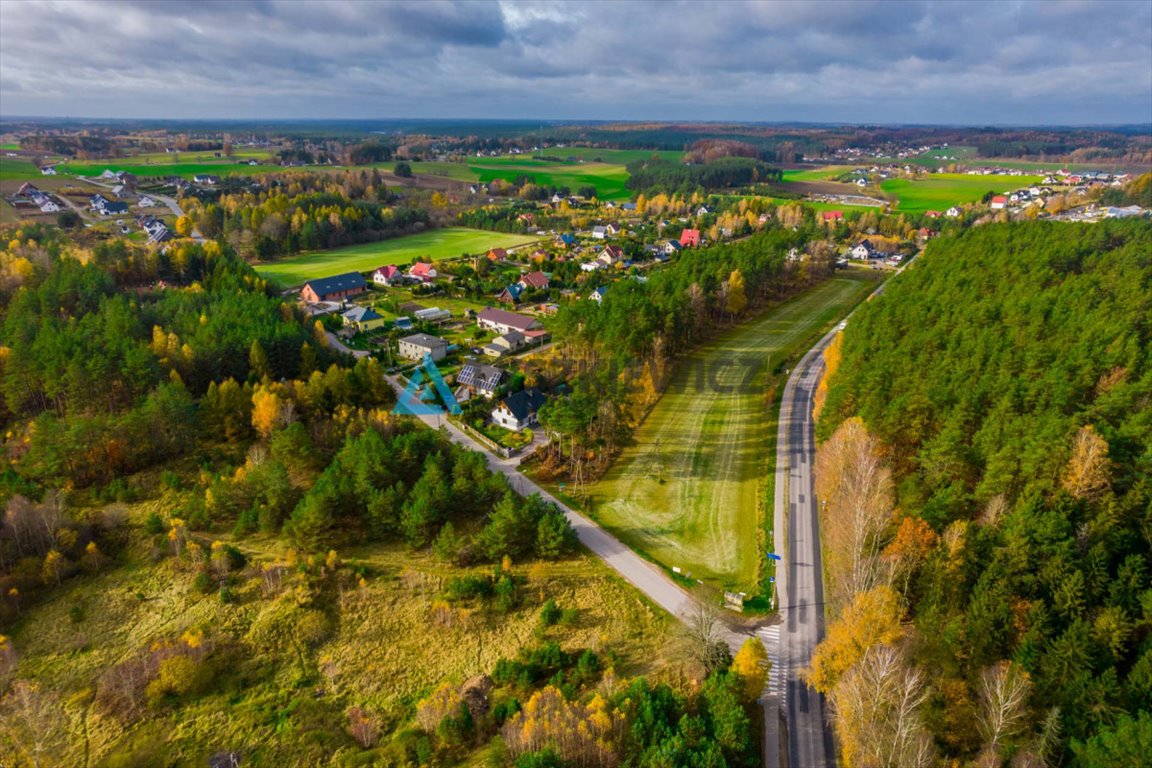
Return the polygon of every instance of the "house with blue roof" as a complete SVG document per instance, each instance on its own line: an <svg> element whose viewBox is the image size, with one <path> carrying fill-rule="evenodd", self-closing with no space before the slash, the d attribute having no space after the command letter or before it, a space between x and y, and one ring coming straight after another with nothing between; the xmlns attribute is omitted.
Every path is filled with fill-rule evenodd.
<svg viewBox="0 0 1152 768"><path fill-rule="evenodd" d="M384 317L371 308L357 306L343 313L342 318L344 326L354 328L358 333L382 327L386 322Z"/></svg>
<svg viewBox="0 0 1152 768"><path fill-rule="evenodd" d="M308 303L324 302L339 302L351 296L357 295L368 290L368 286L361 274L357 271L329 277L311 280L305 283L301 291L301 298Z"/></svg>

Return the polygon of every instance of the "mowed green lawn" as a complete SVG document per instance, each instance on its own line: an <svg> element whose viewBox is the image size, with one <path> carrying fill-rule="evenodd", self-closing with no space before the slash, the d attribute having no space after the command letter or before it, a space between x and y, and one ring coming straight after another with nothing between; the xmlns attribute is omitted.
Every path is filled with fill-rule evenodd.
<svg viewBox="0 0 1152 768"><path fill-rule="evenodd" d="M244 163L218 161L214 162L140 163L130 159L123 161L113 159L88 163L67 163L56 166L59 173L92 177L98 176L105 170L122 171L134 174L139 177L154 177L177 176L188 179L200 174L210 174L219 176L234 175L253 175L284 170L278 166L251 166Z"/></svg>
<svg viewBox="0 0 1152 768"><path fill-rule="evenodd" d="M589 489L595 516L625 542L666 567L679 567L693 577L754 595L758 590L758 531L763 527L757 501L763 494L767 456L775 449L775 435L767 428L769 404L764 396L770 370L802 346L813 343L813 334L842 316L875 287L875 275L849 273L834 278L736 328L682 361L665 393L635 434L635 445L626 449L606 476Z"/></svg>
<svg viewBox="0 0 1152 768"><path fill-rule="evenodd" d="M881 190L899 199L896 209L901 211L918 212L929 210L943 210L950 206L977 201L987 192L1002 193L1039 183L1041 176L985 176L961 174L933 174L921 179L888 179L881 182Z"/></svg>
<svg viewBox="0 0 1152 768"><path fill-rule="evenodd" d="M855 166L837 165L835 166L826 166L810 169L787 169L782 171L784 182L797 181L821 181L833 179L853 169Z"/></svg>
<svg viewBox="0 0 1152 768"><path fill-rule="evenodd" d="M255 270L273 283L285 288L303 283L309 280L353 271L367 272L381 266L392 264L407 264L425 255L435 260L456 257L466 254L480 254L497 247L507 248L535 241L540 238L527 235L499 233L455 227L431 230L419 234L372 243L361 244L330 250L313 252L290 258L256 265Z"/></svg>

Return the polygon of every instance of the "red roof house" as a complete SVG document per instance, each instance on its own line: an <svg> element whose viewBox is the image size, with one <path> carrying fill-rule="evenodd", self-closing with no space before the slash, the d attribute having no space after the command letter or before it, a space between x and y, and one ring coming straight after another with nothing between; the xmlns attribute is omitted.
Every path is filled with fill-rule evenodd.
<svg viewBox="0 0 1152 768"><path fill-rule="evenodd" d="M999 210L1005 208L1007 201L1006 196L998 195L991 198L991 208L994 210Z"/></svg>
<svg viewBox="0 0 1152 768"><path fill-rule="evenodd" d="M700 231L697 229L684 229L679 239L682 246L687 247L700 245Z"/></svg>
<svg viewBox="0 0 1152 768"><path fill-rule="evenodd" d="M409 270L409 276L420 280L425 283L432 282L437 276L437 272L432 264L424 262L415 262Z"/></svg>
<svg viewBox="0 0 1152 768"><path fill-rule="evenodd" d="M507 259L508 253L506 249L502 248L493 248L487 252L487 258L492 261L503 261Z"/></svg>
<svg viewBox="0 0 1152 768"><path fill-rule="evenodd" d="M549 285L549 279L547 275L539 271L534 271L521 276L519 283L526 289L547 289Z"/></svg>
<svg viewBox="0 0 1152 768"><path fill-rule="evenodd" d="M839 221L843 219L843 212L839 210L823 211L823 220L827 222L830 221Z"/></svg>

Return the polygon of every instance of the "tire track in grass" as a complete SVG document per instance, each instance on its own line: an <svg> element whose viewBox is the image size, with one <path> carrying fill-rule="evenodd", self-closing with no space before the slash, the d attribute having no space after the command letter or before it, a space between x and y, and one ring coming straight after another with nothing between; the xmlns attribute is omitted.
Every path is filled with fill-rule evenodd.
<svg viewBox="0 0 1152 768"><path fill-rule="evenodd" d="M726 588L755 592L758 562L755 543L761 523L757 505L760 472L774 436L767 434L763 394L772 365L812 332L817 324L835 319L872 288L872 281L838 276L775 308L703 347L680 364L664 394L635 435L636 443L625 450L607 475L590 489L597 517L628 544L665 566L679 566L697 577L719 582ZM748 361L758 362L752 382L745 382ZM721 392L724 385L738 389Z"/></svg>

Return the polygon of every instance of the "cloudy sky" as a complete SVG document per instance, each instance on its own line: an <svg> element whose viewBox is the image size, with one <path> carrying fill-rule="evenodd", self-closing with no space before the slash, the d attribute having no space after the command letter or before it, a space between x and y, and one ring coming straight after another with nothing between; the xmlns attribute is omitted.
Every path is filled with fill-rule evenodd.
<svg viewBox="0 0 1152 768"><path fill-rule="evenodd" d="M302 0L174 2L0 0L0 115L184 118L487 118L814 121L1012 124L1152 122L1152 1L1045 0L730 2L310 2Z"/></svg>

